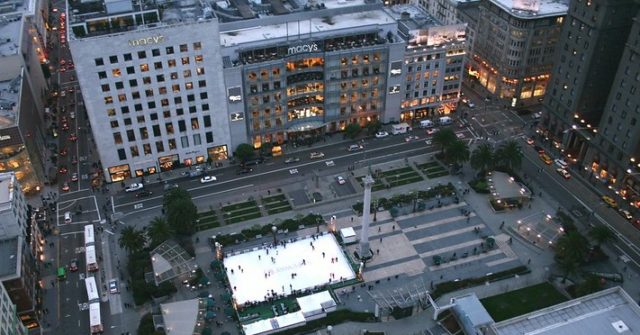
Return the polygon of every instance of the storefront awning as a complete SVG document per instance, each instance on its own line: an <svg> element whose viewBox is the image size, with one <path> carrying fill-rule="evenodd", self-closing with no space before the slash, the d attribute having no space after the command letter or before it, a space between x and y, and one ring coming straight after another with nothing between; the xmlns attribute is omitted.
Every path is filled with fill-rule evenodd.
<svg viewBox="0 0 640 335"><path fill-rule="evenodd" d="M309 121L307 122L303 122L292 125L288 128L289 133L290 132L295 132L306 131L319 128L324 126L324 123L320 121Z"/></svg>

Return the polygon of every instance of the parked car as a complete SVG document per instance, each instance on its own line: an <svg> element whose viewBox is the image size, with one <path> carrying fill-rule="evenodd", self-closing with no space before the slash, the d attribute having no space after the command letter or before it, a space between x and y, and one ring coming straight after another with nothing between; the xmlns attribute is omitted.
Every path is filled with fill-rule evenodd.
<svg viewBox="0 0 640 335"><path fill-rule="evenodd" d="M626 219L630 221L633 219L633 215L627 210L623 209L619 209L619 213Z"/></svg>
<svg viewBox="0 0 640 335"><path fill-rule="evenodd" d="M239 169L237 172L238 175L245 174L247 174L253 171L253 169L251 168L246 167Z"/></svg>
<svg viewBox="0 0 640 335"><path fill-rule="evenodd" d="M111 294L115 294L119 293L118 284L118 283L117 279L111 279L108 284L109 290L109 291Z"/></svg>
<svg viewBox="0 0 640 335"><path fill-rule="evenodd" d="M64 165L63 165L58 168L58 173L61 174L66 174L68 171L67 167Z"/></svg>
<svg viewBox="0 0 640 335"><path fill-rule="evenodd" d="M362 150L364 147L362 145L356 144L351 144L347 149L347 151L351 152L356 151Z"/></svg>
<svg viewBox="0 0 640 335"><path fill-rule="evenodd" d="M427 129L427 135L430 136L431 136L436 133L441 129L438 128L431 128Z"/></svg>
<svg viewBox="0 0 640 335"><path fill-rule="evenodd" d="M323 158L325 156L324 153L320 152L311 152L310 155L310 159L316 159Z"/></svg>
<svg viewBox="0 0 640 335"><path fill-rule="evenodd" d="M71 181L73 182L77 182L78 180L78 175L77 173L73 173L71 177Z"/></svg>
<svg viewBox="0 0 640 335"><path fill-rule="evenodd" d="M72 272L74 272L78 271L78 259L74 259L76 258L72 259L69 266L69 270Z"/></svg>
<svg viewBox="0 0 640 335"><path fill-rule="evenodd" d="M296 157L288 157L290 158L285 159L284 163L286 164L290 164L295 163L300 161L300 158Z"/></svg>
<svg viewBox="0 0 640 335"><path fill-rule="evenodd" d="M556 168L557 173L561 175L564 179L570 179L571 177L570 173L566 170L562 168L558 168L557 170Z"/></svg>
<svg viewBox="0 0 640 335"><path fill-rule="evenodd" d="M201 182L202 184L212 182L217 180L218 179L214 176L205 175L207 176L203 176L200 180L200 184Z"/></svg>
<svg viewBox="0 0 640 335"><path fill-rule="evenodd" d="M545 164L550 165L553 163L553 159L552 161L551 157L544 153L543 153L539 155L540 158Z"/></svg>
<svg viewBox="0 0 640 335"><path fill-rule="evenodd" d="M153 192L144 190L142 191L137 193L136 196L138 198L142 198L147 197L153 194L151 193Z"/></svg>
<svg viewBox="0 0 640 335"><path fill-rule="evenodd" d="M389 133L385 131L380 131L375 134L376 139L377 138L383 138L389 136Z"/></svg>
<svg viewBox="0 0 640 335"><path fill-rule="evenodd" d="M63 192L68 192L70 189L70 187L68 183L66 181L64 184L63 182L62 188L61 188Z"/></svg>
<svg viewBox="0 0 640 335"><path fill-rule="evenodd" d="M337 175L336 180L339 185L342 185L346 183L346 181L342 176L338 176Z"/></svg>
<svg viewBox="0 0 640 335"><path fill-rule="evenodd" d="M125 188L125 192L134 192L143 189L144 187L143 183L135 183L131 184Z"/></svg>

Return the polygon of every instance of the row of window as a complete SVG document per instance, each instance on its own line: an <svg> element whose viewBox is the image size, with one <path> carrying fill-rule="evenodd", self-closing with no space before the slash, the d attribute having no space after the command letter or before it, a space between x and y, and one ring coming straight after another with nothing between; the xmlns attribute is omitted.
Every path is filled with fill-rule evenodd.
<svg viewBox="0 0 640 335"><path fill-rule="evenodd" d="M128 101L127 94L121 93L116 96L117 100L122 103ZM111 105L114 101L114 96L106 96L103 97L105 105ZM140 92L135 91L130 94L132 100L137 100L141 98ZM173 93L179 93L181 89L179 84L174 84L171 88ZM160 105L165 107L169 105L169 99L165 98L160 100ZM199 92L200 99L204 100L208 98L208 92ZM166 95L167 91L166 87L159 87L159 95ZM191 102L195 101L195 94L187 94L187 101ZM156 101L148 101L147 104L150 109L156 108ZM148 98L153 97L153 90L146 90L144 95ZM174 97L174 103L178 104L182 103L182 97L178 96L179 97ZM193 85L190 81L189 83L185 83L185 89L189 90L193 89Z"/></svg>
<svg viewBox="0 0 640 335"><path fill-rule="evenodd" d="M115 107L106 109L107 116L112 117L117 115ZM129 106L123 106L119 108L122 115L126 115L130 113L130 109ZM183 108L176 108L171 110L175 110L174 116L179 116L184 115L185 109ZM190 115L198 112L197 106L191 104L188 108ZM206 112L210 110L209 104L201 104L200 112ZM163 117L167 119L172 117L170 110L164 110L163 113ZM158 120L158 113L149 113L149 118L153 121ZM136 115L137 119L139 123L145 123L145 115ZM139 112L143 110L142 104L135 104L134 109ZM124 118L124 125L130 125L131 123L130 118ZM116 122L116 128L117 126L117 120Z"/></svg>
<svg viewBox="0 0 640 335"><path fill-rule="evenodd" d="M118 55L111 55L106 58L110 64L118 64L120 60ZM132 61L133 59L133 53L126 53L121 56L123 62ZM165 48L165 55L170 55L175 54L177 48L170 46ZM105 58L95 58L94 62L96 66L105 66ZM181 44L178 48L179 52L184 53L188 52L189 50L188 44ZM138 59L147 59L147 51L143 50L136 53ZM161 56L161 48L156 48L151 50L151 56L156 57ZM192 46L194 50L201 50L202 46L201 42L194 42Z"/></svg>
<svg viewBox="0 0 640 335"><path fill-rule="evenodd" d="M122 76L121 69L117 68L111 70L111 73L114 78L118 78ZM197 67L195 71L196 75L200 76L205 74L205 70L204 67ZM99 79L107 79L107 71L99 71L97 74ZM148 72L149 68L148 64L140 64L140 72ZM126 68L127 74L131 75L135 74L135 68L132 66ZM191 70L183 70L183 77L187 78L191 77ZM151 77L143 77L143 84L147 85L151 83ZM165 75L157 75L155 79L159 82L163 82L165 79ZM169 73L172 80L178 79L178 72Z"/></svg>
<svg viewBox="0 0 640 335"><path fill-rule="evenodd" d="M157 141L154 143L155 153L162 153L166 150L171 151L177 149L177 138L172 138L167 140L165 149L165 141ZM180 139L181 148L185 149L191 146L198 146L202 144L201 138L200 134L193 134L191 142L189 136L181 136ZM128 149L131 158L139 157L141 153L139 145L131 145ZM142 152L145 156L154 154L151 143L142 143ZM119 160L123 161L127 159L127 156L125 148L116 149ZM214 141L213 132L206 132L205 137L206 143L213 143Z"/></svg>

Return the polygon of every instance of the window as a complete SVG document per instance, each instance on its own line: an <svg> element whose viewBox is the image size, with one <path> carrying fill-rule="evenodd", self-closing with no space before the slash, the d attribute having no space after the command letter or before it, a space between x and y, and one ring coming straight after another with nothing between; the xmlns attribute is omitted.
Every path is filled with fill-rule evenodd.
<svg viewBox="0 0 640 335"><path fill-rule="evenodd" d="M181 44L180 47L180 52L186 52L188 51L188 47L187 44Z"/></svg>
<svg viewBox="0 0 640 335"><path fill-rule="evenodd" d="M109 84L103 84L101 85L102 91L103 92L108 92L110 91L110 87Z"/></svg>
<svg viewBox="0 0 640 335"><path fill-rule="evenodd" d="M138 54L138 58L141 59L145 59L146 57L146 52L144 51L139 51Z"/></svg>
<svg viewBox="0 0 640 335"><path fill-rule="evenodd" d="M206 116L203 116L204 127L209 128L207 127L211 127L211 117L208 115L204 115Z"/></svg>
<svg viewBox="0 0 640 335"><path fill-rule="evenodd" d="M131 61L132 59L132 54L130 53L126 53L123 55L124 61Z"/></svg>
<svg viewBox="0 0 640 335"><path fill-rule="evenodd" d="M126 154L124 149L122 148L117 150L118 156L120 160L126 160Z"/></svg>
<svg viewBox="0 0 640 335"><path fill-rule="evenodd" d="M123 140L120 132L115 132L114 134L113 132L113 137L115 145L116 144L122 144Z"/></svg>
<svg viewBox="0 0 640 335"><path fill-rule="evenodd" d="M179 95L178 97L175 97L174 100L174 104L180 104L182 103L182 99Z"/></svg>
<svg viewBox="0 0 640 335"><path fill-rule="evenodd" d="M149 135L146 127L141 127L139 130L140 134L140 138L144 140L144 139L148 139Z"/></svg>
<svg viewBox="0 0 640 335"><path fill-rule="evenodd" d="M202 99L203 100L208 98L208 93L206 92L201 92L200 95L200 99Z"/></svg>
<svg viewBox="0 0 640 335"><path fill-rule="evenodd" d="M111 128L116 128L120 125L119 124L117 120L114 120L110 121L110 124Z"/></svg>
<svg viewBox="0 0 640 335"><path fill-rule="evenodd" d="M143 84L147 85L150 84L151 84L151 78L149 77L143 77Z"/></svg>
<svg viewBox="0 0 640 335"><path fill-rule="evenodd" d="M198 67L196 71L197 75L203 75L205 72L203 67Z"/></svg>
<svg viewBox="0 0 640 335"><path fill-rule="evenodd" d="M185 132L186 130L186 124L184 120L180 120L178 121L179 131L181 132Z"/></svg>
<svg viewBox="0 0 640 335"><path fill-rule="evenodd" d="M180 88L179 84L176 84L172 85L172 90L174 93L178 93L180 92Z"/></svg>
<svg viewBox="0 0 640 335"><path fill-rule="evenodd" d="M145 92L145 96L148 97L153 97L154 95L154 93L152 89L146 89Z"/></svg>
<svg viewBox="0 0 640 335"><path fill-rule="evenodd" d="M194 50L201 50L201 42L194 42L193 45Z"/></svg>
<svg viewBox="0 0 640 335"><path fill-rule="evenodd" d="M203 56L201 55L196 55L195 58L196 63L201 63L203 60Z"/></svg>
<svg viewBox="0 0 640 335"><path fill-rule="evenodd" d="M148 64L144 63L145 64L141 64L140 67L140 68L142 72L146 72L150 69L149 68Z"/></svg>
<svg viewBox="0 0 640 335"><path fill-rule="evenodd" d="M189 146L188 136L182 136L181 139L181 144L182 148L188 148Z"/></svg>
<svg viewBox="0 0 640 335"><path fill-rule="evenodd" d="M113 102L113 98L110 96L106 96L108 97L104 97L104 103L107 104L112 104Z"/></svg>
<svg viewBox="0 0 640 335"><path fill-rule="evenodd" d="M168 141L169 149L172 150L176 149L176 143L175 139L169 139Z"/></svg>
<svg viewBox="0 0 640 335"><path fill-rule="evenodd" d="M192 118L191 121L191 125L192 129L199 129L199 123L198 118Z"/></svg>
<svg viewBox="0 0 640 335"><path fill-rule="evenodd" d="M160 74L162 75L157 75L156 78L157 82L164 82L165 80L164 75Z"/></svg>
<svg viewBox="0 0 640 335"><path fill-rule="evenodd" d="M154 137L160 137L161 135L160 126L158 125L153 125L152 128Z"/></svg>
<svg viewBox="0 0 640 335"><path fill-rule="evenodd" d="M156 113L151 113L150 115L150 119L153 120L151 121L158 120L158 114Z"/></svg>
<svg viewBox="0 0 640 335"><path fill-rule="evenodd" d="M128 106L122 106L121 109L121 113L124 114L128 114L130 111Z"/></svg>
<svg viewBox="0 0 640 335"><path fill-rule="evenodd" d="M189 82L185 83L185 87L188 91L189 90L193 89L193 84L192 82Z"/></svg>
<svg viewBox="0 0 640 335"><path fill-rule="evenodd" d="M206 80L201 80L199 81L198 82L198 86L199 88L203 88L206 87Z"/></svg>
<svg viewBox="0 0 640 335"><path fill-rule="evenodd" d="M202 111L208 111L209 109L209 104L202 104Z"/></svg>
<svg viewBox="0 0 640 335"><path fill-rule="evenodd" d="M130 147L130 152L132 157L138 157L139 155L138 147L134 145Z"/></svg>
<svg viewBox="0 0 640 335"><path fill-rule="evenodd" d="M154 69L159 70L163 68L162 66L162 62L155 62L154 65Z"/></svg>
<svg viewBox="0 0 640 335"><path fill-rule="evenodd" d="M143 110L142 105L143 104L135 104L134 107L135 111L137 111L138 112Z"/></svg>
<svg viewBox="0 0 640 335"><path fill-rule="evenodd" d="M98 75L99 79L103 79L107 78L106 72L105 71L102 71L98 72Z"/></svg>
<svg viewBox="0 0 640 335"><path fill-rule="evenodd" d="M146 143L148 144L143 144L143 148L144 152L145 155L149 155L152 154L151 148L150 144Z"/></svg>
<svg viewBox="0 0 640 335"><path fill-rule="evenodd" d="M153 109L156 108L156 104L155 101L149 101L148 103L148 107L149 109Z"/></svg>
<svg viewBox="0 0 640 335"><path fill-rule="evenodd" d="M114 108L110 108L108 109L107 110L107 115L111 117L116 115L116 112Z"/></svg>
<svg viewBox="0 0 640 335"><path fill-rule="evenodd" d="M130 129L131 130L127 130L127 137L129 142L134 142L136 140L134 130Z"/></svg>
<svg viewBox="0 0 640 335"><path fill-rule="evenodd" d="M188 96L187 94L187 99L190 103L191 102L195 101L195 96L193 94L189 94Z"/></svg>
<svg viewBox="0 0 640 335"><path fill-rule="evenodd" d="M183 76L184 78L188 78L191 77L191 70L184 70L183 72Z"/></svg>
<svg viewBox="0 0 640 335"><path fill-rule="evenodd" d="M201 145L201 139L200 134L194 134L193 137L193 141L194 145Z"/></svg>
<svg viewBox="0 0 640 335"><path fill-rule="evenodd" d="M103 66L104 64L104 60L101 58L96 58L95 60L94 58L95 65L98 66Z"/></svg>
<svg viewBox="0 0 640 335"><path fill-rule="evenodd" d="M189 57L182 57L181 60L183 65L187 65L191 62L189 62Z"/></svg>
<svg viewBox="0 0 640 335"><path fill-rule="evenodd" d="M206 142L209 143L213 143L214 141L212 132L206 132Z"/></svg>
<svg viewBox="0 0 640 335"><path fill-rule="evenodd" d="M156 149L158 153L159 151L159 153L164 151L164 146L162 141L157 141L155 142L156 144Z"/></svg>
<svg viewBox="0 0 640 335"><path fill-rule="evenodd" d="M127 98L125 94L119 94L118 97L119 102L126 102L127 100Z"/></svg>
<svg viewBox="0 0 640 335"><path fill-rule="evenodd" d="M137 85L137 80L133 79L132 79L130 80L129 81L129 85L132 87L137 87L138 83Z"/></svg>
<svg viewBox="0 0 640 335"><path fill-rule="evenodd" d="M112 76L115 77L120 77L121 73L120 69L117 68L112 70Z"/></svg>
<svg viewBox="0 0 640 335"><path fill-rule="evenodd" d="M132 118L124 118L124 125L127 126L132 124L131 119Z"/></svg>
<svg viewBox="0 0 640 335"><path fill-rule="evenodd" d="M170 47L166 47L166 54L168 54L169 55L174 53L174 49L171 45Z"/></svg>
<svg viewBox="0 0 640 335"><path fill-rule="evenodd" d="M118 57L115 55L111 55L113 56L109 56L109 58L110 64L114 64L118 63Z"/></svg>
<svg viewBox="0 0 640 335"><path fill-rule="evenodd" d="M123 82L116 82L115 85L116 89L124 89L124 85Z"/></svg>
<svg viewBox="0 0 640 335"><path fill-rule="evenodd" d="M168 67L171 68L176 66L176 62L175 59L170 59L166 62L168 63Z"/></svg>
<svg viewBox="0 0 640 335"><path fill-rule="evenodd" d="M170 74L170 78L173 80L178 79L178 75L177 72L173 72Z"/></svg>
<svg viewBox="0 0 640 335"><path fill-rule="evenodd" d="M169 135L174 133L174 128L172 123L170 122L166 123L165 124L166 133Z"/></svg>
<svg viewBox="0 0 640 335"><path fill-rule="evenodd" d="M152 52L152 56L155 57L160 56L160 50L158 49L153 49Z"/></svg>
<svg viewBox="0 0 640 335"><path fill-rule="evenodd" d="M127 74L135 74L135 68L133 66L130 66L126 67Z"/></svg>

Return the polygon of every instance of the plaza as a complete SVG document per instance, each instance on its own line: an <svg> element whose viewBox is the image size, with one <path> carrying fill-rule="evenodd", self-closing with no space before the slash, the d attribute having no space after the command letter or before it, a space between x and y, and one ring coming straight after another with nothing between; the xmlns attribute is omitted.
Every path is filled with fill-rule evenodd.
<svg viewBox="0 0 640 335"><path fill-rule="evenodd" d="M223 262L235 302L239 306L251 303L255 303L319 288L326 284L354 279L356 275L350 262L332 233L323 233L296 239L279 241L276 246L270 245L237 252L225 258Z"/></svg>

